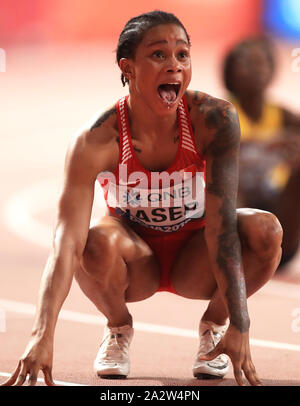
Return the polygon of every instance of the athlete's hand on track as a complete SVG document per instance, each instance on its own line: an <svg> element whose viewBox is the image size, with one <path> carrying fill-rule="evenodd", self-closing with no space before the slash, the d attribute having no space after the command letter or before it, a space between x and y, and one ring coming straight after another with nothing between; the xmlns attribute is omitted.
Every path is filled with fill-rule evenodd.
<svg viewBox="0 0 300 406"><path fill-rule="evenodd" d="M200 357L201 360L211 360L223 353L227 354L230 358L233 366L234 374L237 383L241 386L245 385L243 377L243 373L251 385L256 386L262 386L262 383L258 377L253 363L251 359L249 340L249 332L242 333L234 326L230 324L225 334L216 347L207 354Z"/></svg>
<svg viewBox="0 0 300 406"><path fill-rule="evenodd" d="M49 386L56 386L52 378L53 345L41 340L37 340L35 338L31 339L18 363L17 367L10 377L3 383L0 386L20 386L24 384L26 380L27 375L29 375L28 382L29 380L28 386L32 386L36 385L38 373L41 369L43 371L45 383Z"/></svg>

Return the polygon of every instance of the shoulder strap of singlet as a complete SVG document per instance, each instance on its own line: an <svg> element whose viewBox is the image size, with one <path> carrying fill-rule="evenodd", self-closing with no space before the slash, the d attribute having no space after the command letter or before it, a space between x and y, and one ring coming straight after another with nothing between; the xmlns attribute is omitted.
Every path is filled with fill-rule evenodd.
<svg viewBox="0 0 300 406"><path fill-rule="evenodd" d="M193 134L193 130L187 104L184 95L181 101L180 101L178 109L180 130L182 135L182 148L184 148L196 154L197 154L197 151Z"/></svg>
<svg viewBox="0 0 300 406"><path fill-rule="evenodd" d="M127 100L129 96L125 96L117 102L117 111L118 123L120 139L120 151L119 162L124 165L128 160L128 159L132 158L132 152L130 147L129 136L129 123L127 111Z"/></svg>

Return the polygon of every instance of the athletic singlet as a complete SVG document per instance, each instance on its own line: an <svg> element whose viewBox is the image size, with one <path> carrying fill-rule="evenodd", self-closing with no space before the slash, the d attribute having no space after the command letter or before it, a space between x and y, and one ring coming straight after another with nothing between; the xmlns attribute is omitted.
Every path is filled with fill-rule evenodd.
<svg viewBox="0 0 300 406"><path fill-rule="evenodd" d="M197 152L190 118L185 98L181 99L177 112L180 139L176 157L172 164L167 170L160 172L149 171L142 166L135 153L131 138L127 107L128 95L118 101L116 105L120 139L119 146L119 160L118 165L114 173L104 172L98 175L98 179L103 189L104 195L108 209L112 214L123 217L131 221L136 225L164 232L173 232L182 228L189 229L197 229L204 226L205 183L205 161Z"/></svg>

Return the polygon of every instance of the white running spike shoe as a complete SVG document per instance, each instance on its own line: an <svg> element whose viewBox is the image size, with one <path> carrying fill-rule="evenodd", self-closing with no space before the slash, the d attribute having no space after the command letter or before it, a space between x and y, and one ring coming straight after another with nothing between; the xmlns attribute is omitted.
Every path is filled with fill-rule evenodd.
<svg viewBox="0 0 300 406"><path fill-rule="evenodd" d="M94 363L94 370L99 377L110 379L122 379L126 378L130 371L129 346L133 337L134 329L129 325L125 325L120 327L105 327L102 341Z"/></svg>
<svg viewBox="0 0 300 406"><path fill-rule="evenodd" d="M199 331L200 343L199 348L193 367L193 375L198 379L214 379L223 378L229 370L229 357L225 354L221 354L211 361L207 361L199 360L199 357L204 354L206 354L215 348L225 333L227 328L227 325L220 326L212 322L205 322L201 321L199 327Z"/></svg>

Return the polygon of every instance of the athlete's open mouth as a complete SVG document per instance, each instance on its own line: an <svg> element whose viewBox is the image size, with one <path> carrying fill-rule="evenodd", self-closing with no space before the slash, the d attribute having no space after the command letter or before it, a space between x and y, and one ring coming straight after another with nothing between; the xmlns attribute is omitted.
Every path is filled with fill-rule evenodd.
<svg viewBox="0 0 300 406"><path fill-rule="evenodd" d="M162 84L158 87L158 91L159 95L166 103L170 104L176 101L178 93L179 93L181 85L179 84L181 83L165 83L167 84Z"/></svg>

